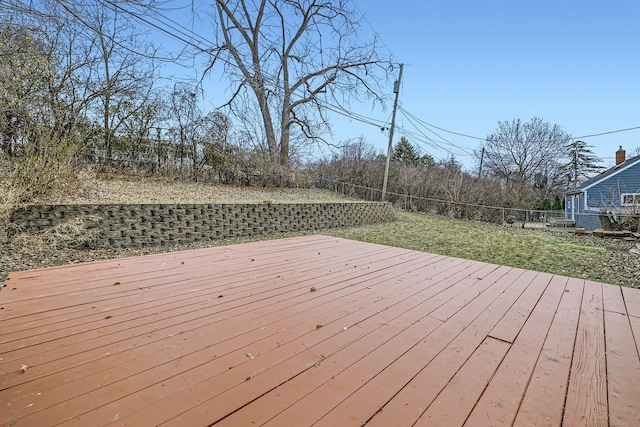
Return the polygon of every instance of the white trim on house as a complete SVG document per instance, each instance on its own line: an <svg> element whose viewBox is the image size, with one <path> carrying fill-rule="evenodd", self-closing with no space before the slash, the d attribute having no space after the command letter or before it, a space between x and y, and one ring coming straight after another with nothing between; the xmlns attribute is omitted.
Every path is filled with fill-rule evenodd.
<svg viewBox="0 0 640 427"><path fill-rule="evenodd" d="M610 178L615 176L620 173L637 164L640 163L640 159L639 159L635 161L603 177L602 178L595 181L589 185L583 188L580 189L585 192L585 196L586 194L586 190L600 183L604 180L608 180ZM613 170L614 169L621 165L613 166ZM586 201L586 196L585 198Z"/></svg>
<svg viewBox="0 0 640 427"><path fill-rule="evenodd" d="M640 193L621 193L620 196L620 205L623 206L639 206L640 204ZM627 199L631 199L628 202Z"/></svg>
<svg viewBox="0 0 640 427"><path fill-rule="evenodd" d="M567 198L566 203L568 203L571 211L571 215L569 219L570 219L575 221L577 215L576 211L579 207L579 195L577 194L573 194L568 197Z"/></svg>

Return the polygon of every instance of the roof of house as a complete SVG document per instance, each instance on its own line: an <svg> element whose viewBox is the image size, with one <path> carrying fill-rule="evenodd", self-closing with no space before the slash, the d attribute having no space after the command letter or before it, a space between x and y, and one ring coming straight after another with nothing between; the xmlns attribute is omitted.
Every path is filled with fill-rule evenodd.
<svg viewBox="0 0 640 427"><path fill-rule="evenodd" d="M607 179L640 162L640 155L639 155L626 160L626 161L614 166L594 177L587 180L579 185L574 189L567 192L568 194L581 192Z"/></svg>

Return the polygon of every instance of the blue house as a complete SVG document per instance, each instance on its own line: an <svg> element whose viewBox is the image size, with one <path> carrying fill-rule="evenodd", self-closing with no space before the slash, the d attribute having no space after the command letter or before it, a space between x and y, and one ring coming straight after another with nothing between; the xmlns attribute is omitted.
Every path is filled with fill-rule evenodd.
<svg viewBox="0 0 640 427"><path fill-rule="evenodd" d="M616 165L604 172L582 183L576 188L565 193L565 219L575 221L575 226L591 230L600 228L609 229L612 223L627 220L640 217L640 155L626 160L624 151L621 146L616 153Z"/></svg>

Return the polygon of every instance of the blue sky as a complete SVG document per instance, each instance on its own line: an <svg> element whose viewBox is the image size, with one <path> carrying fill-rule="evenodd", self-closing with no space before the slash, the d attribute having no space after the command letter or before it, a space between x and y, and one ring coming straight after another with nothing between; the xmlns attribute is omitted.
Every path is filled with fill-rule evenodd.
<svg viewBox="0 0 640 427"><path fill-rule="evenodd" d="M505 1L391 1L370 0L359 2L359 9L398 61L405 64L399 104L411 114L430 124L459 133L485 137L496 129L498 122L519 118L527 121L535 115L553 124L558 124L575 137L640 126L640 2L632 0L603 2L587 1L544 1L529 2ZM419 129L436 141L441 148L434 148L426 138L415 138L418 131L408 119L399 113L394 143L407 130L410 140L437 159L453 155L467 167L473 167L474 161L467 153L477 148L480 141L438 131L451 145L424 129ZM613 161L615 152L621 144L629 154L640 145L640 129L604 136L583 138L609 166ZM343 139L361 135L381 150L386 150L388 138L375 127L336 117L336 139ZM356 112L385 121L390 117L391 104L387 111L373 110L367 105L351 105Z"/></svg>
<svg viewBox="0 0 640 427"><path fill-rule="evenodd" d="M358 8L366 19L363 29L376 32L397 61L405 64L400 95L400 106L415 118L409 120L404 113L398 113L394 143L403 135L422 150L440 161L452 155L468 169L475 167L475 159L470 155L482 141L435 130L443 139L416 124L418 120L455 132L483 138L495 131L499 122L518 118L526 121L536 116L552 124L557 124L574 137L578 137L640 126L640 2L636 0L587 1L565 0L527 2L495 0L481 1L469 0L426 1L406 0L358 0ZM389 136L376 127L334 114L332 121L335 143L362 136L380 152L386 152ZM640 129L584 139L607 166L612 165L617 148L622 145L630 156L640 145ZM386 111L367 104L353 104L349 106L352 111L383 123L391 119L393 80L387 86L389 100ZM226 103L225 83L211 79L209 83L213 89L207 98L213 107ZM194 77L200 70L182 70ZM330 154L325 146L322 154Z"/></svg>

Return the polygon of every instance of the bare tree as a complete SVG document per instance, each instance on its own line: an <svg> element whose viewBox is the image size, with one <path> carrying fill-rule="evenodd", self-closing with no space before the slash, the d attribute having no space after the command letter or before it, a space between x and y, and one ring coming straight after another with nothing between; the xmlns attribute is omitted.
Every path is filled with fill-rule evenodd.
<svg viewBox="0 0 640 427"><path fill-rule="evenodd" d="M96 111L101 117L104 130L104 140L105 156L109 159L112 155L112 143L115 136L129 115L135 115L145 107L153 88L155 69L153 58L155 54L154 48L143 40L145 35L139 32L130 20L117 9L97 2L93 5L82 8L87 15L82 22L95 34L95 49L98 60L94 69L99 102L95 103Z"/></svg>
<svg viewBox="0 0 640 427"><path fill-rule="evenodd" d="M51 73L47 81L48 113L53 121L46 124L53 127L58 133L69 132L78 120L95 114L103 126L105 155L110 158L112 141L127 114L133 114L145 104L153 87L155 49L144 40L144 34L138 32L129 15L123 13L115 6L106 1L86 2L78 0L44 0L37 2L11 1L7 16L18 15L21 20L40 30L45 39L46 54L50 62Z"/></svg>
<svg viewBox="0 0 640 427"><path fill-rule="evenodd" d="M75 66L66 54L68 45L62 43L71 33L56 23L46 22L41 25L31 21L31 17L20 15L7 20L7 15L0 13L1 26L0 43L0 130L2 134L3 150L12 157L2 159L3 172L0 179L0 217L9 218L6 214L17 203L27 202L39 196L75 190L77 177L75 159L82 142L77 126L77 104L68 102L70 92L63 83L68 80Z"/></svg>
<svg viewBox="0 0 640 427"><path fill-rule="evenodd" d="M62 18L41 20L41 15L35 19L32 15L21 16L20 23L5 23L4 34L8 35L7 31L14 33L2 43L3 59L0 68L1 91L4 127L8 129L12 139L16 141L36 127L45 127L51 131L50 135L63 138L76 131L76 124L95 97L85 77L91 74L88 70L93 60L86 55L87 44L80 35L80 31Z"/></svg>
<svg viewBox="0 0 640 427"><path fill-rule="evenodd" d="M197 120L201 118L202 114L198 106L196 89L194 85L186 83L176 83L170 97L170 113L175 124L171 127L171 132L177 140L178 143L176 157L179 159L181 174L185 158L188 154L192 159L194 168L193 169L194 178L197 178L197 172L195 167L198 161L198 153L197 140L194 134ZM189 152L184 152L187 148Z"/></svg>
<svg viewBox="0 0 640 427"><path fill-rule="evenodd" d="M519 185L522 190L527 187L541 188L547 191L560 182L561 168L561 160L566 154L565 146L569 143L571 136L563 130L561 126L548 123L534 116L529 122L523 122L519 119L515 119L509 122L499 122L498 127L495 132L488 136L483 146L485 150L484 165L494 176Z"/></svg>
<svg viewBox="0 0 640 427"><path fill-rule="evenodd" d="M158 147L154 150L152 146L152 131L155 130L161 129L161 124L166 118L166 110L165 103L166 101L160 92L154 91L145 102L140 104L123 102L117 112L123 135L127 139L130 159L144 160L156 162L154 158Z"/></svg>
<svg viewBox="0 0 640 427"><path fill-rule="evenodd" d="M225 73L230 79L233 95L228 103L237 113L251 97L258 106L264 138L270 160L288 169L290 162L291 136L295 129L308 140L321 140L323 133L329 131L326 104L321 97L337 102L366 97L381 102L378 92L378 84L388 71L389 60L381 57L379 42L374 36L371 40L361 40L360 20L353 0L217 0L211 15L220 45L214 50L215 57L209 68L224 63Z"/></svg>
<svg viewBox="0 0 640 427"><path fill-rule="evenodd" d="M45 100L46 89L51 71L51 64L50 59L46 54L45 34L34 28L21 24L6 22L0 27L0 121L1 149L6 154L12 156L21 131L26 129L26 123L30 118L30 113L41 110Z"/></svg>

